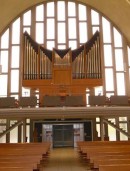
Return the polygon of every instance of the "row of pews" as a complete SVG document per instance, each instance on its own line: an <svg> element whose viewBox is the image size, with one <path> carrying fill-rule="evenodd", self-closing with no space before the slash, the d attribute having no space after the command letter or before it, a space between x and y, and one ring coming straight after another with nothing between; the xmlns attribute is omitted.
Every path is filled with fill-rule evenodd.
<svg viewBox="0 0 130 171"><path fill-rule="evenodd" d="M2 143L0 145L0 171L41 171L44 166L46 163L49 156L50 148L50 143L46 142L42 142L44 143L4 143L6 144Z"/></svg>
<svg viewBox="0 0 130 171"><path fill-rule="evenodd" d="M77 142L78 151L81 161L85 162L86 164L90 166L91 170L102 171L116 171L114 170L123 171L130 171L130 141L95 141L91 142Z"/></svg>

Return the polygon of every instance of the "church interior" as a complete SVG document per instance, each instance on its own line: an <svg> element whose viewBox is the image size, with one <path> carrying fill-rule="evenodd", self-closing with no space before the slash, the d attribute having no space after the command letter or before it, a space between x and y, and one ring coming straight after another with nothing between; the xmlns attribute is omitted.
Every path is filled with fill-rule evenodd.
<svg viewBox="0 0 130 171"><path fill-rule="evenodd" d="M30 170L39 171L50 171L65 170L65 171L98 169L100 171L112 171L116 169L116 163L122 162L122 168L126 170L130 170L130 158L126 161L115 161L112 167L98 161L94 158L91 159L91 154L100 155L94 153L102 147L102 151L108 153L106 148L112 149L112 153L119 153L116 148L119 146L121 155L125 154L129 147L130 133L130 33L130 24L129 20L130 16L130 0L116 0L107 2L102 0L97 1L93 0L66 1L62 0L47 1L41 0L27 0L23 2L19 0L9 0L5 1L0 1L0 68L0 149L4 148L8 145L10 156L14 146L19 149L26 149L30 155L34 155L29 150L34 147L35 156L41 155L42 149L45 154L42 153L42 160L39 166L34 164L38 159L24 168L17 163L16 171ZM0 166L0 170L12 171L16 167L9 164L8 170L5 166ZM25 155L25 152L19 152L19 155ZM7 152L1 151L1 156ZM20 144L25 145L25 147L20 147ZM23 165L28 164L23 161ZM61 161L59 165L58 159ZM91 148L95 149L94 152Z"/></svg>

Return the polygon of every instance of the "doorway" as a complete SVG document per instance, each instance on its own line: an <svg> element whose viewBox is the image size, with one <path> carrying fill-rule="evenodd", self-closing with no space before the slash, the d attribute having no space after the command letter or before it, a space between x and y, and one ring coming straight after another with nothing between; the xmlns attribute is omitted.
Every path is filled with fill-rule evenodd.
<svg viewBox="0 0 130 171"><path fill-rule="evenodd" d="M60 123L60 121L56 122L39 122L35 121L34 128L38 129L37 130L37 138L38 142L46 141L51 143L51 147L77 147L77 141L92 141L93 139L92 122L93 121L89 120L84 122L79 121L75 122L64 122Z"/></svg>
<svg viewBox="0 0 130 171"><path fill-rule="evenodd" d="M74 147L74 132L73 125L69 125L67 124L65 125L53 125L53 147Z"/></svg>

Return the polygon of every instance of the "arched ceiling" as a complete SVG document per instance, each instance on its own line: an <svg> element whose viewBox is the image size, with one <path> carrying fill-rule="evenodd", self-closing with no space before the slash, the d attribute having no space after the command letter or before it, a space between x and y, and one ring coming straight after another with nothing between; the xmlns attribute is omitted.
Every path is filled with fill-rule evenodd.
<svg viewBox="0 0 130 171"><path fill-rule="evenodd" d="M78 0L91 6L99 11L109 18L119 29L127 39L130 44L130 0L111 0L107 1L101 0ZM0 34L9 24L9 23L21 13L30 7L36 4L45 1L43 0L28 0L24 1L20 0L1 0L0 3Z"/></svg>

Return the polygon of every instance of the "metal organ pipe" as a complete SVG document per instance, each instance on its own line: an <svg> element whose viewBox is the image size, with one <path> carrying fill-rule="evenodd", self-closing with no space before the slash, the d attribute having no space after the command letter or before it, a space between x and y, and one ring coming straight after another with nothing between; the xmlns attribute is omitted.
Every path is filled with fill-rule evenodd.
<svg viewBox="0 0 130 171"><path fill-rule="evenodd" d="M66 53L61 58L60 54L63 54L64 51L57 50L52 52L40 46L35 42L32 40L30 36L26 33L24 37L24 48L23 69L23 79L27 80L38 79L50 79L52 76L52 66L53 62L52 53L54 53L54 65L69 66L71 63L70 59L71 59L73 55L72 68L73 79L81 79L86 78L93 79L97 79L101 78L101 65L100 44L100 40L99 33L97 33L93 36L91 40L79 48L74 51L69 50L71 49L65 51Z"/></svg>

